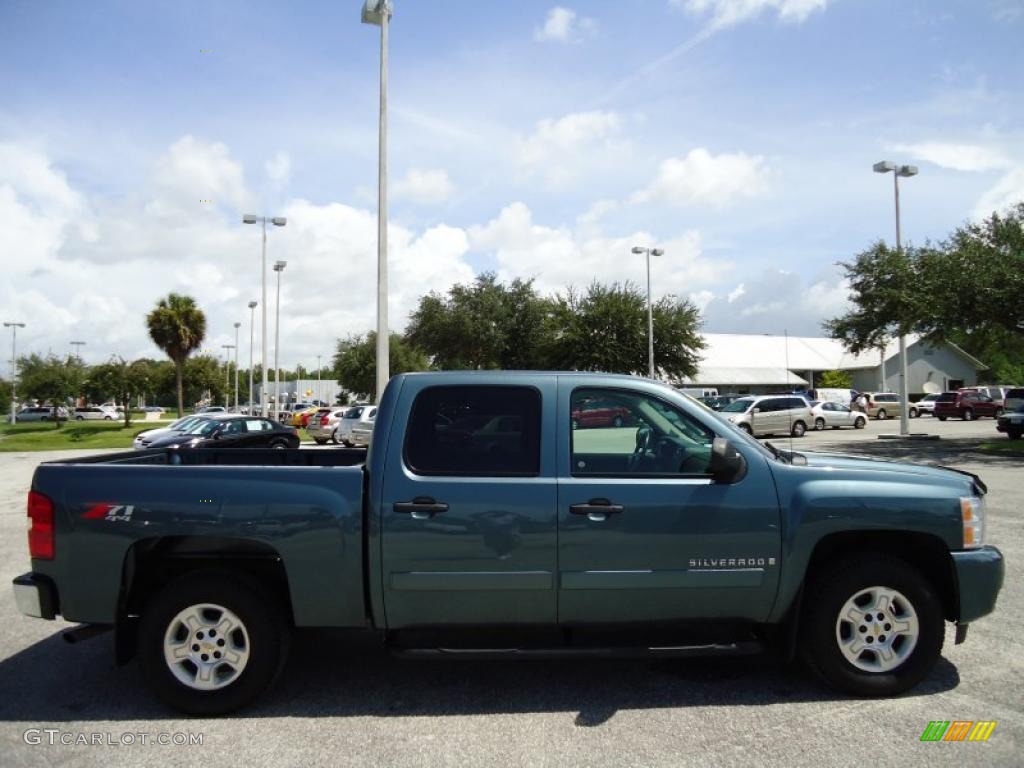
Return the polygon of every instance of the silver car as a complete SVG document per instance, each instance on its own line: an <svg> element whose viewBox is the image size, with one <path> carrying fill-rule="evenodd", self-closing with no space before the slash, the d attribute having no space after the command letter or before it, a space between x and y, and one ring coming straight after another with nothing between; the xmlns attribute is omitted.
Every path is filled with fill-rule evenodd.
<svg viewBox="0 0 1024 768"><path fill-rule="evenodd" d="M799 438L804 435L809 425L813 423L810 406L807 400L802 397L793 395L771 395L740 398L722 409L721 415L740 428L755 436L778 434L788 434Z"/></svg>
<svg viewBox="0 0 1024 768"><path fill-rule="evenodd" d="M814 429L820 431L826 428L837 429L841 427L851 427L862 430L867 424L866 416L862 413L853 411L847 406L836 402L826 401L814 404L811 409L811 413L813 420Z"/></svg>
<svg viewBox="0 0 1024 768"><path fill-rule="evenodd" d="M118 418L118 412L100 407L91 406L89 407L78 407L74 409L73 418L78 421L89 420L99 420L112 421Z"/></svg>
<svg viewBox="0 0 1024 768"><path fill-rule="evenodd" d="M372 437L377 409L375 406L366 406L362 414L352 427L349 440L352 445L356 447L369 447Z"/></svg>
<svg viewBox="0 0 1024 768"><path fill-rule="evenodd" d="M309 416L306 427L307 435L313 439L317 444L324 444L328 442L339 443L339 438L337 430L347 408L343 407L332 408L324 407Z"/></svg>
<svg viewBox="0 0 1024 768"><path fill-rule="evenodd" d="M371 407L367 404L355 404L345 409L344 415L340 420L337 427L337 440L345 446L352 446L352 429L362 416L365 410Z"/></svg>
<svg viewBox="0 0 1024 768"><path fill-rule="evenodd" d="M50 406L29 406L23 408L16 413L16 422L51 421L53 418L53 408ZM58 405L57 414L58 419L65 420L68 418L68 413L66 408Z"/></svg>

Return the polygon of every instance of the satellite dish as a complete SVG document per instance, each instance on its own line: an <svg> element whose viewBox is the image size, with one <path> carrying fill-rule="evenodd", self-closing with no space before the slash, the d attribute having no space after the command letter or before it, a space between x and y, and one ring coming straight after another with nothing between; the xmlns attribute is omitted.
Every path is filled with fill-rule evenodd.
<svg viewBox="0 0 1024 768"><path fill-rule="evenodd" d="M931 381L923 383L923 391L927 394L936 394L940 393L941 389L937 384Z"/></svg>

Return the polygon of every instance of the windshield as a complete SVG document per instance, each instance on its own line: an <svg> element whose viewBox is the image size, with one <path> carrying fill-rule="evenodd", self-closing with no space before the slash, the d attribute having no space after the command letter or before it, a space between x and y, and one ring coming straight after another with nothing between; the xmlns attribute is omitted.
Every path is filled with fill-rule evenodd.
<svg viewBox="0 0 1024 768"><path fill-rule="evenodd" d="M723 408L721 412L726 413L742 413L747 411L754 401L751 399L738 399Z"/></svg>
<svg viewBox="0 0 1024 768"><path fill-rule="evenodd" d="M170 424L168 428L172 430L185 431L197 423L205 419L200 419L195 416L187 416L176 420Z"/></svg>
<svg viewBox="0 0 1024 768"><path fill-rule="evenodd" d="M205 419L197 422L184 431L189 435L208 436L214 432L223 422L216 419Z"/></svg>

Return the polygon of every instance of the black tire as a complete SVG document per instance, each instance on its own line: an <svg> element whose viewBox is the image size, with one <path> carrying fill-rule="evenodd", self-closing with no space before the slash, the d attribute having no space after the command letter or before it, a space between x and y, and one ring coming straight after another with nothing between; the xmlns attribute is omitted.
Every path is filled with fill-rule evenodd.
<svg viewBox="0 0 1024 768"><path fill-rule="evenodd" d="M911 407L909 410L909 418L917 418L919 415L918 409Z"/></svg>
<svg viewBox="0 0 1024 768"><path fill-rule="evenodd" d="M817 431L824 431L826 424L824 417L816 417L814 423L814 429Z"/></svg>
<svg viewBox="0 0 1024 768"><path fill-rule="evenodd" d="M314 438L316 444L318 445L322 445L327 444L328 440L324 438Z"/></svg>
<svg viewBox="0 0 1024 768"><path fill-rule="evenodd" d="M76 416L75 419L77 421L83 421L84 419L84 417L80 416Z"/></svg>
<svg viewBox="0 0 1024 768"><path fill-rule="evenodd" d="M887 414L885 409L880 409L876 415L876 420L886 420Z"/></svg>
<svg viewBox="0 0 1024 768"><path fill-rule="evenodd" d="M993 418L998 419L1003 413L1003 409L1001 408L996 408L996 409L993 415Z"/></svg>
<svg viewBox="0 0 1024 768"><path fill-rule="evenodd" d="M797 420L799 421L794 422L791 429L791 436L799 438L804 436L806 432L807 426L802 420Z"/></svg>
<svg viewBox="0 0 1024 768"><path fill-rule="evenodd" d="M268 447L278 450L283 450L289 448L289 445L287 441L279 439L273 440L268 444Z"/></svg>
<svg viewBox="0 0 1024 768"><path fill-rule="evenodd" d="M332 432L330 438L330 442L335 445L339 443L336 430Z"/></svg>
<svg viewBox="0 0 1024 768"><path fill-rule="evenodd" d="M938 420L943 422L947 420L948 417L946 416L937 416Z"/></svg>
<svg viewBox="0 0 1024 768"><path fill-rule="evenodd" d="M973 421L975 417L973 409L967 408L963 413L962 417L964 421Z"/></svg>
<svg viewBox="0 0 1024 768"><path fill-rule="evenodd" d="M863 417L859 417L855 419L854 426L855 429L861 429L865 428L866 424L866 419Z"/></svg>
<svg viewBox="0 0 1024 768"><path fill-rule="evenodd" d="M104 419L106 421L112 421L112 417L108 416L105 416Z"/></svg>
<svg viewBox="0 0 1024 768"><path fill-rule="evenodd" d="M918 570L901 560L887 556L862 553L858 556L844 558L817 574L809 586L803 601L804 608L800 639L800 655L815 674L831 686L857 696L872 697L897 695L920 683L931 671L940 655L944 638L944 623L942 605L930 583ZM883 587L900 592L917 616L919 631L916 643L905 659L888 671L865 671L851 664L840 648L838 625L839 614L847 601L871 587ZM865 651L870 659L873 652L865 644ZM878 629L884 632L889 624L883 624Z"/></svg>
<svg viewBox="0 0 1024 768"><path fill-rule="evenodd" d="M143 674L154 693L171 707L193 715L219 715L236 710L250 703L272 684L282 668L287 655L289 630L279 603L256 582L241 574L224 571L206 570L189 573L171 582L153 597L144 608L139 629L138 652ZM210 604L226 608L240 619L247 635L248 661L236 679L215 690L200 691L190 687L176 677L164 657L165 636L176 616L188 606Z"/></svg>
<svg viewBox="0 0 1024 768"><path fill-rule="evenodd" d="M751 435L753 434L751 426L745 423L743 423L739 425L739 427L748 434Z"/></svg>

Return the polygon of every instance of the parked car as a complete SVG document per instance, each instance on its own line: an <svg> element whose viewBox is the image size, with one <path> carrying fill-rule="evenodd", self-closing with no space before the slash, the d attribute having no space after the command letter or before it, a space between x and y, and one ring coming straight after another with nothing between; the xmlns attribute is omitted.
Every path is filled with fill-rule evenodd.
<svg viewBox="0 0 1024 768"><path fill-rule="evenodd" d="M982 394L986 395L992 399L1001 403L1005 400L1006 395L1008 391L1015 388L1019 388L1018 385L1012 385L1005 384L1001 385L981 385L971 388Z"/></svg>
<svg viewBox="0 0 1024 768"><path fill-rule="evenodd" d="M729 394L725 395L709 396L698 398L698 399L713 410L720 411L726 406L739 399L742 395L734 394Z"/></svg>
<svg viewBox="0 0 1024 768"><path fill-rule="evenodd" d="M928 465L779 450L759 443L670 388L646 379L601 374L475 371L394 375L384 390L369 459L354 451L153 451L73 458L38 464L28 493L30 571L14 579L14 602L24 615L86 624L72 638L113 628L120 643L109 643L121 664L138 655L141 674L119 675L97 660L102 649L80 651L103 680L105 696L135 697L126 687L141 678L169 706L204 718L245 707L266 691L285 664L291 631L325 626L363 630L406 657L486 658L636 656L647 659L772 652L784 659L797 653L822 680L856 697L896 696L920 684L934 671L950 621L962 643L971 624L995 610L1006 571L1002 553L984 543L987 487L978 476ZM639 416L630 430L571 430L571 401L585 395L617 399ZM492 436L448 449L443 424L470 417L518 419L497 451ZM302 688L330 685L331 667L352 664L352 653L338 647L317 657L327 673L289 692L270 708L301 707ZM20 673L35 679L52 668L52 653L28 653L18 659ZM89 696L70 678L62 682L70 696ZM985 671L966 664L959 673L984 681ZM596 663L586 670L592 678L606 671Z"/></svg>
<svg viewBox="0 0 1024 768"><path fill-rule="evenodd" d="M350 442L355 447L369 447L371 442L374 428L377 411L377 407L373 406L368 406L358 420L353 424L350 435Z"/></svg>
<svg viewBox="0 0 1024 768"><path fill-rule="evenodd" d="M793 395L783 396L770 396L742 397L721 410L721 414L738 427L755 436L775 434L784 434L800 437L804 435L809 425L813 423L809 402L803 397Z"/></svg>
<svg viewBox="0 0 1024 768"><path fill-rule="evenodd" d="M158 406L143 406L140 410L144 412L164 413L166 409L162 407Z"/></svg>
<svg viewBox="0 0 1024 768"><path fill-rule="evenodd" d="M207 406L196 409L195 412L197 414L202 414L223 413L227 412L227 408L223 406Z"/></svg>
<svg viewBox="0 0 1024 768"><path fill-rule="evenodd" d="M869 417L878 420L884 420L890 418L899 418L902 405L899 395L895 393L865 392L864 394L867 400L867 407L866 412ZM913 418L918 417L919 411L915 403L908 407L908 417Z"/></svg>
<svg viewBox="0 0 1024 768"><path fill-rule="evenodd" d="M1007 391L1004 398L1003 407L1005 412L1009 412L1016 411L1021 404L1024 404L1024 388L1012 388Z"/></svg>
<svg viewBox="0 0 1024 768"><path fill-rule="evenodd" d="M300 441L295 429L266 418L229 414L225 414L200 421L181 432L165 435L152 441L147 448L273 448L277 449L298 448Z"/></svg>
<svg viewBox="0 0 1024 768"><path fill-rule="evenodd" d="M571 416L572 429L628 426L630 415L630 410L610 399L595 399L579 401L573 409Z"/></svg>
<svg viewBox="0 0 1024 768"><path fill-rule="evenodd" d="M827 428L838 429L842 427L851 427L862 430L866 425L866 416L859 412L853 411L847 406L831 401L815 402L811 409L811 414L815 431Z"/></svg>
<svg viewBox="0 0 1024 768"><path fill-rule="evenodd" d="M355 404L347 408L337 427L337 438L339 442L346 446L352 446L351 436L351 432L354 425L361 417L364 411L370 406L367 404Z"/></svg>
<svg viewBox="0 0 1024 768"><path fill-rule="evenodd" d="M198 423L214 418L217 414L191 414L176 420L166 427L146 430L137 434L133 439L133 448L137 450L144 450L149 448L155 441L172 434L182 434Z"/></svg>
<svg viewBox="0 0 1024 768"><path fill-rule="evenodd" d="M54 410L52 406L27 406L16 412L16 421L21 422L44 421L50 421L54 418L53 414ZM67 420L69 414L67 409L63 406L57 406L57 420Z"/></svg>
<svg viewBox="0 0 1024 768"><path fill-rule="evenodd" d="M925 395L914 404L918 412L918 415L929 415L934 416L935 403L939 397L939 393L930 393Z"/></svg>
<svg viewBox="0 0 1024 768"><path fill-rule="evenodd" d="M118 418L117 412L96 406L88 406L86 407L75 407L73 414L73 418L78 421L89 420L101 420L112 421Z"/></svg>
<svg viewBox="0 0 1024 768"><path fill-rule="evenodd" d="M310 416L306 425L306 433L318 444L324 444L329 441L335 443L339 442L337 431L338 426L347 408L343 406L334 408L322 407Z"/></svg>
<svg viewBox="0 0 1024 768"><path fill-rule="evenodd" d="M997 418L997 431L1005 433L1009 438L1014 440L1021 439L1024 434L1024 402L1022 402L1012 411L1006 411Z"/></svg>
<svg viewBox="0 0 1024 768"><path fill-rule="evenodd" d="M305 427L310 417L318 411L320 407L313 405L310 405L300 410L293 411L290 420L281 419L291 426L298 427Z"/></svg>
<svg viewBox="0 0 1024 768"><path fill-rule="evenodd" d="M952 392L941 393L935 402L934 414L941 422L950 417L956 417L968 421L984 416L998 418L1003 411L1002 401L997 401L973 388L967 388Z"/></svg>

